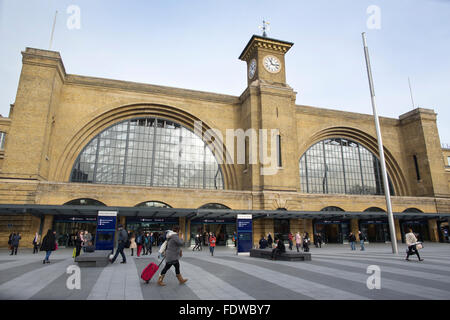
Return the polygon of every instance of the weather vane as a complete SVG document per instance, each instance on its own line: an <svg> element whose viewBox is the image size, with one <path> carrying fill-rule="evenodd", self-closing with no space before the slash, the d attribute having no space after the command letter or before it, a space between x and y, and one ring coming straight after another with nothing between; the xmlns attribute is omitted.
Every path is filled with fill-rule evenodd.
<svg viewBox="0 0 450 320"><path fill-rule="evenodd" d="M269 29L268 25L270 24L267 20L266 22L263 18L263 25L258 27L260 28L258 29L262 29L263 31L263 37L267 37L267 35L266 31L270 30Z"/></svg>

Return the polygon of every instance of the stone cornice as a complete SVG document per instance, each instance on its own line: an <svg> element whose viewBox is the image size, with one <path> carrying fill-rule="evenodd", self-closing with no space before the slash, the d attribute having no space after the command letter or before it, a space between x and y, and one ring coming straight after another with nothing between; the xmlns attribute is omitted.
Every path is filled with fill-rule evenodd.
<svg viewBox="0 0 450 320"><path fill-rule="evenodd" d="M61 57L59 53L60 52L39 49L31 48L27 47L25 51L22 51L22 63L25 64L41 66L45 67L56 68L61 80L64 81L66 77L66 73L64 65Z"/></svg>
<svg viewBox="0 0 450 320"><path fill-rule="evenodd" d="M336 110L317 107L308 106L300 105L296 105L296 114L308 114L317 115L323 117L325 116L330 117L341 117L343 116L353 118L360 121L360 120L373 121L373 115L353 112ZM385 123L389 123L392 125L398 125L400 121L394 118L383 117L379 117L381 121Z"/></svg>
<svg viewBox="0 0 450 320"><path fill-rule="evenodd" d="M70 85L89 86L120 90L163 95L185 98L196 100L202 100L234 105L240 103L239 98L240 97L228 95L185 89L149 84L139 83L127 81L93 77L76 75L72 75L68 74L66 78L65 84Z"/></svg>
<svg viewBox="0 0 450 320"><path fill-rule="evenodd" d="M247 61L249 57L253 54L254 50L258 48L268 49L284 54L293 46L293 43L274 39L253 35L239 57L240 60Z"/></svg>

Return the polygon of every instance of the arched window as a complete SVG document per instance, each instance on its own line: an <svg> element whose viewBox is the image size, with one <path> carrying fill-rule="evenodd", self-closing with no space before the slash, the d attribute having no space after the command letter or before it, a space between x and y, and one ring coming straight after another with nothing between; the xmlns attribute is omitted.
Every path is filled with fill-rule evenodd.
<svg viewBox="0 0 450 320"><path fill-rule="evenodd" d="M299 161L301 188L302 192L311 193L357 194L384 195L384 190L379 159L371 152L360 144L350 140L342 138L333 138L320 141L308 149ZM390 194L394 195L392 185L389 179Z"/></svg>
<svg viewBox="0 0 450 320"><path fill-rule="evenodd" d="M422 213L424 212L416 208L409 208L403 211L405 213Z"/></svg>
<svg viewBox="0 0 450 320"><path fill-rule="evenodd" d="M82 205L99 206L106 206L105 204L97 200L88 198L82 198L78 199L72 200L64 204L65 205Z"/></svg>
<svg viewBox="0 0 450 320"><path fill-rule="evenodd" d="M77 182L107 184L116 184L189 188L223 189L223 179L221 170L212 152L202 139L186 128L175 122L159 118L135 118L118 123L108 128L95 137L83 150L73 166L70 182Z"/></svg>
<svg viewBox="0 0 450 320"><path fill-rule="evenodd" d="M135 206L136 207L151 207L168 208L172 208L171 206L165 203L157 201L146 201L148 202L143 202Z"/></svg>
<svg viewBox="0 0 450 320"><path fill-rule="evenodd" d="M222 204L216 203L209 203L204 205L198 208L200 209L230 209L230 208Z"/></svg>
<svg viewBox="0 0 450 320"><path fill-rule="evenodd" d="M364 212L387 212L383 209L378 207L372 207L365 209Z"/></svg>
<svg viewBox="0 0 450 320"><path fill-rule="evenodd" d="M338 207L334 206L329 206L324 208L323 208L319 211L325 211L338 212L342 212L346 211Z"/></svg>

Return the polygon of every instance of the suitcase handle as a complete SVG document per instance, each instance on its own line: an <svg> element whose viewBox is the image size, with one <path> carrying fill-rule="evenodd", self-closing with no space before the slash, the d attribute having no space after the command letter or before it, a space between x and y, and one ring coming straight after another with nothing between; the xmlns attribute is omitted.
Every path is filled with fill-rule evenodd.
<svg viewBox="0 0 450 320"><path fill-rule="evenodd" d="M159 264L158 267L159 268L161 264L162 264L165 259L165 257L164 257Z"/></svg>

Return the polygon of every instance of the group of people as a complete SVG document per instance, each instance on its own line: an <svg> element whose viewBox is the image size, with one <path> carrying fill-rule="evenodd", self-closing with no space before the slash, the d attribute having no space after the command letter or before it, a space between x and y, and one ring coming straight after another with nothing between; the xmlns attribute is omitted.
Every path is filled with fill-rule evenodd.
<svg viewBox="0 0 450 320"><path fill-rule="evenodd" d="M207 239L211 255L212 257L214 254L214 250L216 246L217 239L214 233L210 232L208 233ZM195 239L195 244L192 250L193 251L197 250L200 251L202 250L202 239L200 234L196 234Z"/></svg>
<svg viewBox="0 0 450 320"><path fill-rule="evenodd" d="M305 252L309 252L310 237L307 231L302 236L299 231L294 235L290 232L288 235L288 239L289 249L293 250L294 241L295 241L296 248L299 253L301 248ZM272 248L274 244L272 236L269 232L266 238L263 234L259 242L259 248L262 249L268 248ZM284 242L280 236L275 242L276 248L274 249L282 250L278 252L285 252ZM277 251L273 251L273 255L277 253Z"/></svg>
<svg viewBox="0 0 450 320"><path fill-rule="evenodd" d="M356 240L357 242L356 236L352 233L354 232L350 232L348 239L349 239L350 246L352 251L356 250ZM360 250L362 251L366 250L365 249L364 243L367 239L364 234L360 231L358 231L358 236L360 244Z"/></svg>
<svg viewBox="0 0 450 320"><path fill-rule="evenodd" d="M17 255L17 251L19 246L19 243L21 239L21 234L17 232L14 231L14 232L10 234L8 242L9 249L11 250L11 254L9 255Z"/></svg>
<svg viewBox="0 0 450 320"><path fill-rule="evenodd" d="M179 260L182 255L181 247L184 247L184 242L178 226L174 226L172 229L164 234L164 241L160 246L165 248L160 254L164 255L166 263L159 276L157 283L161 286L165 286L163 280L168 270L173 266L175 267L175 274L181 285L188 280L183 278L180 272L180 265ZM135 244L137 245L136 241L145 244L145 237L149 237L149 243L152 244L151 237L154 235L147 233L144 235L140 232L136 238L131 232L127 232L123 227L123 225L119 225L118 228L119 231L118 236L118 246L115 255L110 260L111 264L115 262L119 254L122 256L122 264L126 263L126 257L124 250L133 238L129 237L134 237ZM140 253L138 249L138 257Z"/></svg>
<svg viewBox="0 0 450 320"><path fill-rule="evenodd" d="M142 251L142 255L152 255L152 247L155 242L159 246L165 241L165 237L163 233L156 235L152 232L147 232L139 231L135 234L129 230L127 236L130 240L130 244L129 247L131 251L131 256L134 256L134 249L137 249L136 253L137 257L140 257Z"/></svg>

